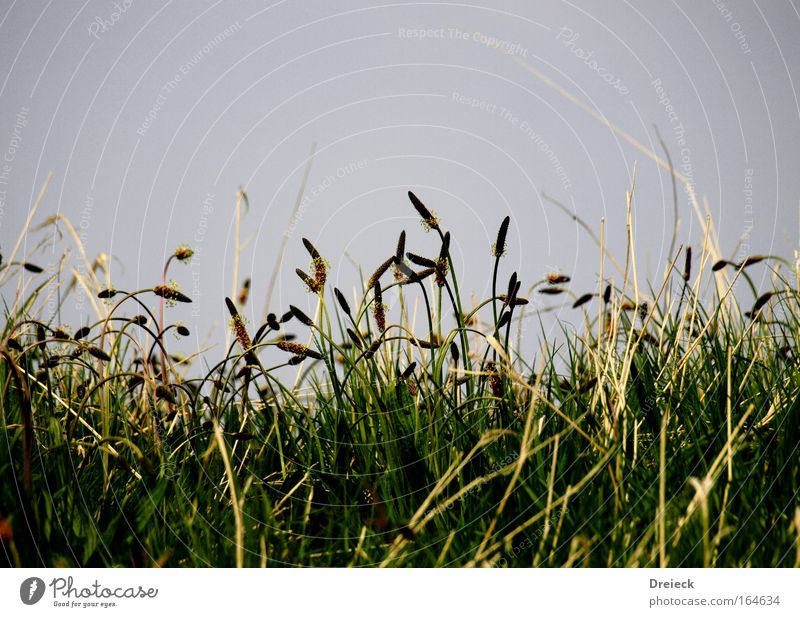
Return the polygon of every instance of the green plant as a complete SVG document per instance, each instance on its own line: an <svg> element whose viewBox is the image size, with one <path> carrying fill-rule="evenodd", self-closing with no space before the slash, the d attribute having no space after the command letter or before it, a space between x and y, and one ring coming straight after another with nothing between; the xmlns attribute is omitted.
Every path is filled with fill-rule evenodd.
<svg viewBox="0 0 800 617"><path fill-rule="evenodd" d="M695 257L687 246L681 271L671 262L660 285L639 291L631 233L626 261L615 282L601 270L606 251L600 234L601 273L595 290L575 295L566 276L554 273L528 287L539 298L572 296L585 326L554 343L543 340L535 359L520 355L522 329L548 306L521 295L523 273L500 279L510 219L503 219L493 248L492 296L465 312L444 222L410 191L408 197L437 244L428 256L407 250L405 233L353 299L328 286L326 260L306 239L312 269L296 271L318 305L313 317L292 305L251 332L233 301L225 298L235 336L225 355L201 375L188 369L189 360L170 355L165 332L189 333L181 323L165 324L164 304L191 301L163 276L154 287L126 293L102 284L92 268L77 283L99 296L96 321L74 330L39 317L48 286L61 279L25 259L0 263L0 283L6 284L6 321L0 340L0 475L0 542L5 560L13 565L88 565L256 566L260 565L783 566L799 565L800 400L798 282L800 266L772 256L725 262L707 243ZM770 268L774 287L760 295L747 274L753 267ZM733 286L745 278L754 300L742 310ZM420 298L425 311L416 324L408 308ZM308 344L294 342L289 326L308 334ZM169 259L192 257L184 246ZM293 384L285 378L290 366L297 372Z"/></svg>

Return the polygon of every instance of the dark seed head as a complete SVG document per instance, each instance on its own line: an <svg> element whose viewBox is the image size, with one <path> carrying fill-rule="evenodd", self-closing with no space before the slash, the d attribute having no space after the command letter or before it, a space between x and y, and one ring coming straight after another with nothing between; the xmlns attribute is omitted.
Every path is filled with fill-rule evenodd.
<svg viewBox="0 0 800 617"><path fill-rule="evenodd" d="M731 263L728 260L722 259L713 264L712 269L714 272L718 271L722 269Z"/></svg>
<svg viewBox="0 0 800 617"><path fill-rule="evenodd" d="M395 256L394 266L397 270L398 274L402 277L407 277L405 283L410 282L414 282L417 280L415 278L416 274L406 265L402 259L397 259Z"/></svg>
<svg viewBox="0 0 800 617"><path fill-rule="evenodd" d="M87 349L90 355L91 355L97 359L103 361L110 361L111 359L109 355L101 349L97 347L93 346L89 346Z"/></svg>
<svg viewBox="0 0 800 617"><path fill-rule="evenodd" d="M459 361L459 352L458 347L454 341L450 343L450 349L451 355L455 364L457 365Z"/></svg>
<svg viewBox="0 0 800 617"><path fill-rule="evenodd" d="M186 303L191 303L192 301L190 298L173 288L165 285L158 285L152 289L156 295L172 301Z"/></svg>
<svg viewBox="0 0 800 617"><path fill-rule="evenodd" d="M503 220L499 229L496 241L493 248L493 254L496 258L500 258L505 254L506 248L506 241L508 229L510 221L510 217L506 216Z"/></svg>
<svg viewBox="0 0 800 617"><path fill-rule="evenodd" d="M156 398L164 400L172 404L177 404L176 400L171 389L165 385L158 385L155 390Z"/></svg>
<svg viewBox="0 0 800 617"><path fill-rule="evenodd" d="M760 309L776 294L770 291L763 294L757 299L753 306L751 313L753 315L757 314Z"/></svg>
<svg viewBox="0 0 800 617"><path fill-rule="evenodd" d="M264 323L257 330L253 338L253 343L256 344L261 340L266 331L270 324Z"/></svg>
<svg viewBox="0 0 800 617"><path fill-rule="evenodd" d="M40 267L34 264L25 262L27 263L23 263L23 267L26 271L37 274L43 272L43 268Z"/></svg>
<svg viewBox="0 0 800 617"><path fill-rule="evenodd" d="M377 283L381 277L395 261L395 257L392 256L381 264L376 270L370 278L367 284L367 289L374 287Z"/></svg>
<svg viewBox="0 0 800 617"><path fill-rule="evenodd" d="M608 285L607 285L604 291L603 298L604 303L606 303L606 304L610 301L612 288L610 284Z"/></svg>
<svg viewBox="0 0 800 617"><path fill-rule="evenodd" d="M70 336L66 332L66 331L61 328L55 328L52 332L53 339L62 340L70 340Z"/></svg>
<svg viewBox="0 0 800 617"><path fill-rule="evenodd" d="M434 215L417 197L413 192L408 191L408 196L414 207L422 219L423 225L428 229L439 229L439 221Z"/></svg>
<svg viewBox="0 0 800 617"><path fill-rule="evenodd" d="M309 253L313 260L321 259L321 255L309 240L305 238L302 238L302 241L306 249Z"/></svg>
<svg viewBox="0 0 800 617"><path fill-rule="evenodd" d="M348 302L343 294L338 288L334 288L334 293L337 300L342 309L347 315L351 315L351 310Z"/></svg>
<svg viewBox="0 0 800 617"><path fill-rule="evenodd" d="M280 350L293 354L302 358L309 357L316 359L322 359L322 355L316 351L304 345L285 341L279 341L276 345Z"/></svg>
<svg viewBox="0 0 800 617"><path fill-rule="evenodd" d="M451 239L450 232L446 232L444 236L442 244L439 255L439 260L443 260L447 258L449 254L449 250Z"/></svg>
<svg viewBox="0 0 800 617"><path fill-rule="evenodd" d="M744 259L740 266L743 268L745 268L758 263L759 263L767 258L761 255L756 255L754 256L750 256Z"/></svg>
<svg viewBox="0 0 800 617"><path fill-rule="evenodd" d="M517 296L511 300L512 306L521 306L529 304L529 300L525 298ZM509 299L507 294L502 294L498 296L502 301L504 306L509 306Z"/></svg>
<svg viewBox="0 0 800 617"><path fill-rule="evenodd" d="M267 316L267 324L271 329L276 330L280 330L281 326L277 319L277 316L273 313L269 313Z"/></svg>
<svg viewBox="0 0 800 617"><path fill-rule="evenodd" d="M683 275L683 281L688 282L691 277L692 254L692 250L690 246L687 246L685 256L685 261Z"/></svg>
<svg viewBox="0 0 800 617"><path fill-rule="evenodd" d="M314 323L306 314L294 305L290 305L290 309L291 315L295 317L299 321L309 327L313 327Z"/></svg>
<svg viewBox="0 0 800 617"><path fill-rule="evenodd" d="M547 275L546 279L549 285L558 285L567 283L571 280L569 276L557 273L552 273Z"/></svg>
<svg viewBox="0 0 800 617"><path fill-rule="evenodd" d="M148 322L148 318L144 315L140 314L133 317L130 321L132 324L140 326L145 326Z"/></svg>
<svg viewBox="0 0 800 617"><path fill-rule="evenodd" d="M232 301L227 297L225 297L225 303L228 310L231 316L235 318L239 316L238 311Z"/></svg>
<svg viewBox="0 0 800 617"><path fill-rule="evenodd" d="M400 235L398 241L396 249L395 258L397 260L402 260L405 252L405 243L406 235L404 229Z"/></svg>
<svg viewBox="0 0 800 617"><path fill-rule="evenodd" d="M91 329L88 325L83 327L79 328L74 335L74 340L80 340L88 335Z"/></svg>
<svg viewBox="0 0 800 617"><path fill-rule="evenodd" d="M306 286L309 291L313 293L318 293L319 287L316 280L312 278L301 269L297 268L295 271L298 276L303 282Z"/></svg>
<svg viewBox="0 0 800 617"><path fill-rule="evenodd" d="M412 362L403 372L400 377L402 378L400 379L404 381L407 379L413 374L416 367L416 362Z"/></svg>
<svg viewBox="0 0 800 617"><path fill-rule="evenodd" d="M558 295L563 293L567 290L561 287L545 287L547 288L542 288L537 291L541 294L548 295Z"/></svg>
<svg viewBox="0 0 800 617"><path fill-rule="evenodd" d="M514 293L517 287L517 274L515 271L510 278L506 295L512 301L515 294Z"/></svg>
<svg viewBox="0 0 800 617"><path fill-rule="evenodd" d="M381 339L376 339L378 340L373 341L367 350L364 354L364 359L369 359L373 357L375 353L379 348L381 344Z"/></svg>
<svg viewBox="0 0 800 617"><path fill-rule="evenodd" d="M401 537L410 542L415 540L416 536L415 532L409 527L404 525L398 529L398 533Z"/></svg>
<svg viewBox="0 0 800 617"><path fill-rule="evenodd" d="M573 308L577 308L590 301L595 295L591 293L586 293L579 297L573 304Z"/></svg>
<svg viewBox="0 0 800 617"><path fill-rule="evenodd" d="M186 326L182 325L178 325L176 328L177 332L182 336L188 336L190 335L190 331Z"/></svg>
<svg viewBox="0 0 800 617"><path fill-rule="evenodd" d="M436 263L434 260L409 252L407 256L410 262L416 265L426 268L436 268Z"/></svg>
<svg viewBox="0 0 800 617"><path fill-rule="evenodd" d="M244 305L248 300L251 282L250 278L246 278L243 282L238 298L239 305Z"/></svg>
<svg viewBox="0 0 800 617"><path fill-rule="evenodd" d="M230 298L226 297L225 300L226 305L232 317L232 326L238 342L243 349L248 350L252 345L250 338L248 334L243 320Z"/></svg>
<svg viewBox="0 0 800 617"><path fill-rule="evenodd" d="M97 297L101 299L109 299L113 297L118 293L116 290L110 288L100 291L97 295Z"/></svg>
<svg viewBox="0 0 800 617"><path fill-rule="evenodd" d="M385 307L383 303L381 286L379 281L376 281L374 287L374 293L373 312L376 323L380 332L384 332L386 329L386 322Z"/></svg>
<svg viewBox="0 0 800 617"><path fill-rule="evenodd" d="M350 338L357 349L361 350L363 347L360 337L351 329L347 327L347 333Z"/></svg>
<svg viewBox="0 0 800 617"><path fill-rule="evenodd" d="M421 281L438 272L438 268L427 268L415 273L415 278L417 282Z"/></svg>

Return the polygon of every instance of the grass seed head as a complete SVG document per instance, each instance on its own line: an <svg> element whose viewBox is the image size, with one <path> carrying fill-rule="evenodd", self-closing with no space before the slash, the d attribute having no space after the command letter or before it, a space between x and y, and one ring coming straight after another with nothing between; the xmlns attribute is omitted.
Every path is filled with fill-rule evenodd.
<svg viewBox="0 0 800 617"><path fill-rule="evenodd" d="M251 283L251 278L246 278L243 282L238 297L238 301L240 305L245 305L248 299Z"/></svg>
<svg viewBox="0 0 800 617"><path fill-rule="evenodd" d="M559 285L568 283L571 280L569 276L563 274L555 273L549 273L546 278L548 284L553 285Z"/></svg>
<svg viewBox="0 0 800 617"><path fill-rule="evenodd" d="M766 256L760 255L756 255L754 256L749 256L744 259L740 265L741 268L746 268L753 265L757 264L766 259Z"/></svg>
<svg viewBox="0 0 800 617"><path fill-rule="evenodd" d="M313 260L321 259L321 255L309 240L305 238L302 238L302 242L309 253Z"/></svg>
<svg viewBox="0 0 800 617"><path fill-rule="evenodd" d="M294 305L290 305L290 312L292 316L305 325L309 327L313 327L314 323L305 313Z"/></svg>
<svg viewBox="0 0 800 617"><path fill-rule="evenodd" d="M281 350L303 358L310 357L316 359L322 359L322 355L306 346L298 343L294 343L286 341L277 341L276 346Z"/></svg>
<svg viewBox="0 0 800 617"><path fill-rule="evenodd" d="M41 273L45 270L39 266L32 263L27 262L22 264L24 269L29 272L36 274Z"/></svg>
<svg viewBox="0 0 800 617"><path fill-rule="evenodd" d="M421 256L411 252L407 253L408 260L412 263L421 267L428 268L435 268L437 264L434 260Z"/></svg>
<svg viewBox="0 0 800 617"><path fill-rule="evenodd" d="M510 221L510 217L506 216L501 223L496 240L492 248L492 250L494 257L499 258L506 254L506 239Z"/></svg>
<svg viewBox="0 0 800 617"><path fill-rule="evenodd" d="M381 286L379 281L376 281L374 288L374 293L373 312L376 323L380 332L384 332L386 329L386 323L385 306L383 303Z"/></svg>
<svg viewBox="0 0 800 617"><path fill-rule="evenodd" d="M683 281L688 282L691 277L692 254L692 250L691 246L687 246L685 255L685 259L683 275Z"/></svg>
<svg viewBox="0 0 800 617"><path fill-rule="evenodd" d="M269 313L267 316L267 324L272 330L279 331L281 328L281 326L277 319L277 316L273 313Z"/></svg>
<svg viewBox="0 0 800 617"><path fill-rule="evenodd" d="M345 297L342 293L338 288L334 288L334 294L339 304L342 309L348 316L351 315L351 310L348 302Z"/></svg>
<svg viewBox="0 0 800 617"><path fill-rule="evenodd" d="M363 346L361 339L352 329L348 328L346 330L348 335L353 342L354 345L357 349L362 350Z"/></svg>
<svg viewBox="0 0 800 617"><path fill-rule="evenodd" d="M396 248L395 258L398 260L402 260L405 252L405 246L406 234L404 230L400 234Z"/></svg>
<svg viewBox="0 0 800 617"><path fill-rule="evenodd" d="M369 280L367 284L367 289L375 287L381 277L395 261L395 256L392 256L381 264L372 275Z"/></svg>
<svg viewBox="0 0 800 617"><path fill-rule="evenodd" d="M244 350L248 350L252 345L250 338L247 332L245 324L241 316L230 298L226 297L225 302L231 316L231 326L240 345Z"/></svg>
<svg viewBox="0 0 800 617"><path fill-rule="evenodd" d="M440 221L431 210L428 209L417 197L413 192L408 191L408 196L414 207L422 219L422 224L426 231L430 231L432 229L438 230Z"/></svg>
<svg viewBox="0 0 800 617"><path fill-rule="evenodd" d="M314 293L318 293L319 289L317 285L316 280L312 278L302 270L300 268L296 268L295 271L298 276L303 282L309 292Z"/></svg>
<svg viewBox="0 0 800 617"><path fill-rule="evenodd" d="M176 302L191 303L192 300L179 291L179 287L176 281L171 281L168 285L161 284L154 287L153 292L154 294L167 300L168 306L174 306Z"/></svg>
<svg viewBox="0 0 800 617"><path fill-rule="evenodd" d="M594 297L594 293L587 293L580 296L573 304L573 308L577 308L590 301Z"/></svg>
<svg viewBox="0 0 800 617"><path fill-rule="evenodd" d="M179 262L186 263L190 261L194 254L194 251L189 244L183 244L176 249L173 255Z"/></svg>

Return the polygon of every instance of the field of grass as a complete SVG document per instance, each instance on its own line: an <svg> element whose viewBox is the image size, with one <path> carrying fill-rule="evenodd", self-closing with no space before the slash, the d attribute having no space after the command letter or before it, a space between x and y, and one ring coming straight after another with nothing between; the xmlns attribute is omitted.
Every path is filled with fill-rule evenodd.
<svg viewBox="0 0 800 617"><path fill-rule="evenodd" d="M325 258L305 239L311 265L298 270L298 281L317 297L315 314L284 306L262 324L247 324L240 315L245 298L220 298L232 316L229 352L182 359L169 351L175 335L189 334L179 321L189 299L167 281L171 264L191 258L191 249L180 246L147 290L109 289L101 264L90 264L67 220L51 220L72 236L87 267L62 273L40 271L36 247L25 257L5 246L0 278L6 321L0 336L0 557L13 566L614 566L800 566L800 354L799 260L756 255L735 263L721 260L709 239L699 248L677 247L661 278L642 288L632 247L619 262L607 256L599 235L597 288L572 290L569 278L556 272L539 282L506 270L503 257L509 220L500 221L497 242L485 252L494 262L493 295L473 306L454 273L447 224L410 192L408 198L428 231L426 248L406 246L400 229L398 246L353 294L329 285ZM579 330L564 328L558 341L537 341L537 353L522 355L521 331L536 338L537 313L565 303ZM82 288L90 291L98 318L88 325L42 321L45 305L62 302ZM769 289L757 289L754 279L769 281Z"/></svg>

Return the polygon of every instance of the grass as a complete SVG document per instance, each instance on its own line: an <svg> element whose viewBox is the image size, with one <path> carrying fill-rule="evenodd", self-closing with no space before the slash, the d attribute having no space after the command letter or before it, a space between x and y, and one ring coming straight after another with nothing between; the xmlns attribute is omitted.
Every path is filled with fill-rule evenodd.
<svg viewBox="0 0 800 617"><path fill-rule="evenodd" d="M406 251L405 235L358 292L348 296L327 282L327 261L305 240L311 263L297 275L318 302L314 316L289 306L250 330L239 313L247 294L218 299L230 311L233 339L223 357L202 356L211 368L203 373L169 351L171 334L188 335L185 325L164 321L190 299L166 282L172 261L191 259L191 248L179 247L149 289L126 291L112 288L101 263L89 263L68 220L51 219L73 235L85 264L65 285L63 271L47 272L17 255L21 241L0 268L6 318L0 339L0 477L0 543L3 559L12 566L704 566L800 566L800 365L798 359L800 261L755 256L738 263L720 260L708 227L701 249L679 248L661 280L639 289L630 213L627 259L609 274L602 230L599 237L600 273L595 290L571 290L569 278L556 272L530 286L503 269L509 220L504 220L488 256L494 260L492 297L467 307L450 256L450 232L421 199L408 195L430 236L431 251ZM565 299L583 323L528 357L520 353L522 332L543 312ZM48 302L62 303L80 288L91 291L96 321L80 329L40 318ZM772 287L758 291L750 275L756 268Z"/></svg>

